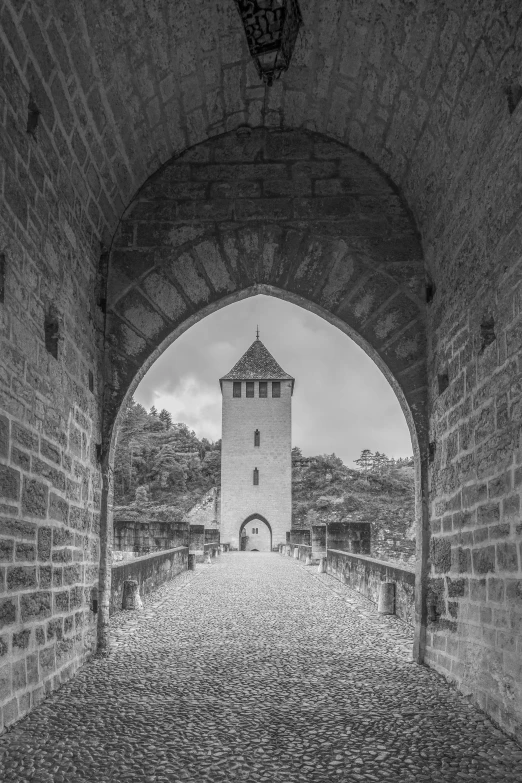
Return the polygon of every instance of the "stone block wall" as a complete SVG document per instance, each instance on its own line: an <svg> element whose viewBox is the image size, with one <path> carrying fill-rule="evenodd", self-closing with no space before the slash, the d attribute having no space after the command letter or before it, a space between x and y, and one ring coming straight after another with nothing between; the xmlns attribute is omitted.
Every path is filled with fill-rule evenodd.
<svg viewBox="0 0 522 783"><path fill-rule="evenodd" d="M270 397L270 385L268 398L258 398L258 381L255 382L255 398L246 398L244 383L242 398L233 398L233 381L223 381L221 489L221 534L223 541L231 544L233 548L238 548L241 527L245 520L258 515L267 521L272 531L272 548L284 541L291 522L291 417L292 381L281 381L281 396L277 398ZM259 472L259 485L253 485L253 471L256 466ZM257 428L260 432L260 446L254 446L254 432Z"/></svg>
<svg viewBox="0 0 522 783"><path fill-rule="evenodd" d="M457 164L442 175L445 196L425 198L432 217L425 237L427 256L437 282L432 301L428 304L430 391L430 577L428 593L427 663L456 683L509 732L521 734L522 720L522 531L521 501L522 479L522 309L522 216L520 150L522 138L522 103L510 110L504 92L497 82L474 107L475 119ZM485 73L484 49L477 48L469 78Z"/></svg>
<svg viewBox="0 0 522 783"><path fill-rule="evenodd" d="M188 568L188 547L178 547L164 551L142 556L121 563L113 564L112 571L110 606L111 615L122 608L123 588L125 580L132 579L138 581L140 597L144 597L152 592L162 584L170 580Z"/></svg>
<svg viewBox="0 0 522 783"><path fill-rule="evenodd" d="M498 293L476 302L472 310L437 329L440 339L437 349L437 374L432 384L433 403L431 461L432 507L430 560L432 569L428 598L428 662L475 694L480 705L500 723L511 730L522 717L522 537L521 508L522 474L522 386L520 310L522 263L503 276ZM494 328L485 342L483 325L485 320ZM447 373L448 385L440 384Z"/></svg>
<svg viewBox="0 0 522 783"><path fill-rule="evenodd" d="M41 34L38 20L29 4L22 13L22 4L3 3L0 26L0 284L0 731L33 707L62 682L66 681L96 648L96 615L92 610L98 582L101 475L99 461L101 438L99 399L101 356L99 351L103 314L97 306L101 224L96 201L90 206L89 170L94 174L92 153L84 143L84 133L72 130L69 106L76 100L83 103L76 86L54 70L45 44L36 45ZM27 132L30 93L37 101L41 112L35 136Z"/></svg>
<svg viewBox="0 0 522 783"><path fill-rule="evenodd" d="M303 2L304 28L289 72L271 89L266 106L233 4L157 2L161 12L150 13L150 3L130 4L135 24L123 25L113 4L3 0L0 13L0 411L1 551L0 670L6 697L2 719L9 723L32 706L92 649L94 623L86 600L94 580L100 483L97 445L107 454L117 409L141 370L172 337L212 309L252 291L278 292L319 312L363 343L396 389L418 439L422 457L431 461L429 509L424 475L418 546L419 585L424 591L428 536L431 532L428 662L467 691L510 732L522 726L520 519L520 294L521 198L520 3L514 2L389 4L375 21L369 2ZM40 109L37 141L26 131L30 95ZM105 254L124 209L150 176L149 180L119 226L110 260ZM429 364L430 448L426 437L426 356ZM104 440L100 441L102 366L106 393ZM234 134L244 124L268 126L269 133ZM105 308L109 325L105 365L101 340ZM104 284L108 265L113 269L107 292ZM425 621L421 594L417 622ZM168 160L186 150L185 156L164 167Z"/></svg>
<svg viewBox="0 0 522 783"><path fill-rule="evenodd" d="M115 515L114 519L113 548L118 551L149 553L158 549L170 549L180 546L188 546L189 526L184 523L171 523L157 520L139 521L135 519L124 519Z"/></svg>
<svg viewBox="0 0 522 783"><path fill-rule="evenodd" d="M332 549L341 550L353 553L359 553L369 555L372 548L371 531L371 525L367 522L350 522L348 523L331 523L327 524L327 549Z"/></svg>
<svg viewBox="0 0 522 783"><path fill-rule="evenodd" d="M358 555L329 548L327 556L327 572L359 592L374 603L378 603L380 586L381 582L388 581L394 582L396 586L395 599L395 614L406 623L413 626L415 619L415 569L402 566L396 566L390 563L362 555Z"/></svg>

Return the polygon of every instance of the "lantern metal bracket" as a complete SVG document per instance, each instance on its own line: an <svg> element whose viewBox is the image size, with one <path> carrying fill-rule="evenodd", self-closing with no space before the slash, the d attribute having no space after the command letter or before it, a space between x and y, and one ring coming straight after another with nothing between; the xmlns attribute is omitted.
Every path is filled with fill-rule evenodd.
<svg viewBox="0 0 522 783"><path fill-rule="evenodd" d="M289 66L302 20L302 16L297 0L234 0L240 14L247 38L248 47L260 78L267 86L271 86Z"/></svg>

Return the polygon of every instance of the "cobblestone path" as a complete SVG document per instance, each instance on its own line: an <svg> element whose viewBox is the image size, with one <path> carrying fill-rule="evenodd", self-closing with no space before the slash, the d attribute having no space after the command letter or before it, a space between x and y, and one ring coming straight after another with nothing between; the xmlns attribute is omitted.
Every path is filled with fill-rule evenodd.
<svg viewBox="0 0 522 783"><path fill-rule="evenodd" d="M328 577L313 576L303 565L274 554L245 553L222 556L217 563L174 581L153 596L141 614L122 613L115 618L115 648L109 659L92 660L68 683L0 739L0 780L12 783L23 781L116 783L230 781L281 783L332 781L373 781L385 783L455 781L522 781L522 751L435 673L411 663L401 622L378 617L364 600Z"/></svg>

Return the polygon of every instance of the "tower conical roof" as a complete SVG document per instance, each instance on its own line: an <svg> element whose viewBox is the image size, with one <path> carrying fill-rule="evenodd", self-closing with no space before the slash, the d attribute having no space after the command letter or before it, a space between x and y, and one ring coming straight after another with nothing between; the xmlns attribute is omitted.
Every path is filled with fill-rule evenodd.
<svg viewBox="0 0 522 783"><path fill-rule="evenodd" d="M289 380L294 381L294 378L283 370L258 337L231 370L219 380Z"/></svg>

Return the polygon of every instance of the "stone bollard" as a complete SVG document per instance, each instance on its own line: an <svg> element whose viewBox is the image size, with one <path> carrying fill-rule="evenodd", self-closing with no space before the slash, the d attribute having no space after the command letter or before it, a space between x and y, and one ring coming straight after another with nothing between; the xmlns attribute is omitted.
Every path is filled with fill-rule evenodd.
<svg viewBox="0 0 522 783"><path fill-rule="evenodd" d="M379 589L378 604L378 612L384 614L395 615L395 588L396 586L394 582L381 582Z"/></svg>
<svg viewBox="0 0 522 783"><path fill-rule="evenodd" d="M291 548L290 546L286 546L286 555L290 557L292 555Z"/></svg>
<svg viewBox="0 0 522 783"><path fill-rule="evenodd" d="M319 575L326 572L326 558L322 557L319 560L318 571Z"/></svg>
<svg viewBox="0 0 522 783"><path fill-rule="evenodd" d="M188 570L190 571L194 571L196 567L196 555L194 554L189 554L188 557Z"/></svg>
<svg viewBox="0 0 522 783"><path fill-rule="evenodd" d="M127 610L143 610L143 603L139 593L139 586L138 581L132 579L124 580L122 605L122 609Z"/></svg>
<svg viewBox="0 0 522 783"><path fill-rule="evenodd" d="M306 556L305 565L308 566L312 565L312 559L310 555L308 555Z"/></svg>
<svg viewBox="0 0 522 783"><path fill-rule="evenodd" d="M294 550L293 555L294 559L299 559L299 551L298 547L295 547Z"/></svg>

